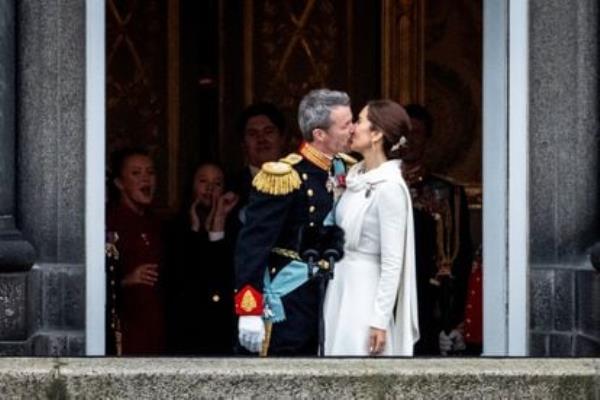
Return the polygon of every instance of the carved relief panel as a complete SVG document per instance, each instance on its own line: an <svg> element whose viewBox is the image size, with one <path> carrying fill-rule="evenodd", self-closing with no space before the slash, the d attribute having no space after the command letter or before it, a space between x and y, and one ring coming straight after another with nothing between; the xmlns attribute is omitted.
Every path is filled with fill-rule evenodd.
<svg viewBox="0 0 600 400"><path fill-rule="evenodd" d="M247 27L245 39L249 41L246 51L246 85L245 98L248 103L255 98L270 99L284 107L290 107L310 89L327 85L341 87L346 83L343 74L331 74L335 71L343 71L347 60L341 33L345 31L344 11L347 6L346 2L341 0L311 0L299 2L268 0L264 1L246 2L245 12Z"/></svg>
<svg viewBox="0 0 600 400"><path fill-rule="evenodd" d="M174 207L177 184L176 154L178 129L177 120L178 97L177 90L178 40L177 33L178 1L152 0L143 1L129 0L107 0L106 5L106 54L107 70L106 103L107 161L115 150L125 147L142 147L148 150L155 162L158 181L157 194L157 205L161 208Z"/></svg>
<svg viewBox="0 0 600 400"><path fill-rule="evenodd" d="M270 101L281 107L287 114L292 130L296 130L296 110L300 99L311 89L326 87L350 92L355 107L361 106L366 100L379 94L379 38L378 34L379 2L370 3L366 5L359 1L331 0L284 1L280 0L251 0L244 2L244 103L249 104L256 101ZM369 10L363 15L356 15L362 9ZM357 17L361 17L360 30L357 26ZM362 38L356 38L357 32L361 32Z"/></svg>
<svg viewBox="0 0 600 400"><path fill-rule="evenodd" d="M427 154L430 165L433 170L452 177L466 184L476 186L481 184L482 74L482 1L462 0L451 2L439 0L428 0L425 31L425 101L435 120L433 143Z"/></svg>
<svg viewBox="0 0 600 400"><path fill-rule="evenodd" d="M476 207L481 205L481 134L482 28L482 1L460 0L452 2L437 0L383 0L381 16L382 28L382 94L403 104L416 103L426 105L434 120L433 135L426 153L427 164L431 170L454 179L465 185L470 196L470 203Z"/></svg>

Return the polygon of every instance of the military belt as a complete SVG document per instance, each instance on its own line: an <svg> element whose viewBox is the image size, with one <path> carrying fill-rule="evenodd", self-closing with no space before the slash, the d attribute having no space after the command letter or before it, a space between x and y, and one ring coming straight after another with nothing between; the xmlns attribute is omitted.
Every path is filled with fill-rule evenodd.
<svg viewBox="0 0 600 400"><path fill-rule="evenodd" d="M292 250L276 247L270 251L275 254L294 260L303 262L302 258L301 258L297 252ZM320 269L327 270L329 269L329 262L325 260L321 259L316 264Z"/></svg>

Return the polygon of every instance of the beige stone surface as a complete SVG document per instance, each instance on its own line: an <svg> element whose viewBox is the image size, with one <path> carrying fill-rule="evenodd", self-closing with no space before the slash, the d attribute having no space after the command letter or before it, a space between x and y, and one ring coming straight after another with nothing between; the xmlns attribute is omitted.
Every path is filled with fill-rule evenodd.
<svg viewBox="0 0 600 400"><path fill-rule="evenodd" d="M159 358L63 358L59 359L0 359L0 398L105 399L193 399L234 398L238 399L269 398L328 398L345 399L396 398L400 399L497 398L558 399L600 398L600 360L594 359L343 359L321 359Z"/></svg>

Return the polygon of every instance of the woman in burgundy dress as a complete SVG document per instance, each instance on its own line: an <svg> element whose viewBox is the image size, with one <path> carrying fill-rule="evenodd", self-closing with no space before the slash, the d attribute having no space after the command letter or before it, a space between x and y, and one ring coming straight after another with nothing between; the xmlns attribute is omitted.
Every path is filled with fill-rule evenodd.
<svg viewBox="0 0 600 400"><path fill-rule="evenodd" d="M163 248L160 223L152 214L151 207L156 185L156 180L153 161L143 150L127 149L118 153L113 162L114 185L118 191L118 200L107 211L107 234L115 262L108 264L108 303L110 308L116 311L116 318L112 317L108 325L112 331L109 339L114 339L114 353L126 355L137 355L162 354L165 349L165 322L163 280L164 272L162 268Z"/></svg>

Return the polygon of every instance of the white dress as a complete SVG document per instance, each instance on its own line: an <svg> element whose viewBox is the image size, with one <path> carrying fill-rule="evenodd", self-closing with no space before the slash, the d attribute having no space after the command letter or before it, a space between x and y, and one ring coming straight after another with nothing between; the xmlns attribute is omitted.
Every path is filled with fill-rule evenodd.
<svg viewBox="0 0 600 400"><path fill-rule="evenodd" d="M336 223L345 230L344 258L336 264L333 280L329 282L324 305L325 331L325 354L342 356L357 355L363 356L368 355L369 327L386 329L386 344L383 355L394 356L412 356L414 343L419 339L418 324L412 207L409 192L401 176L399 160L391 160L370 171L361 174L362 162L351 168L346 179L347 187L335 210Z"/></svg>

